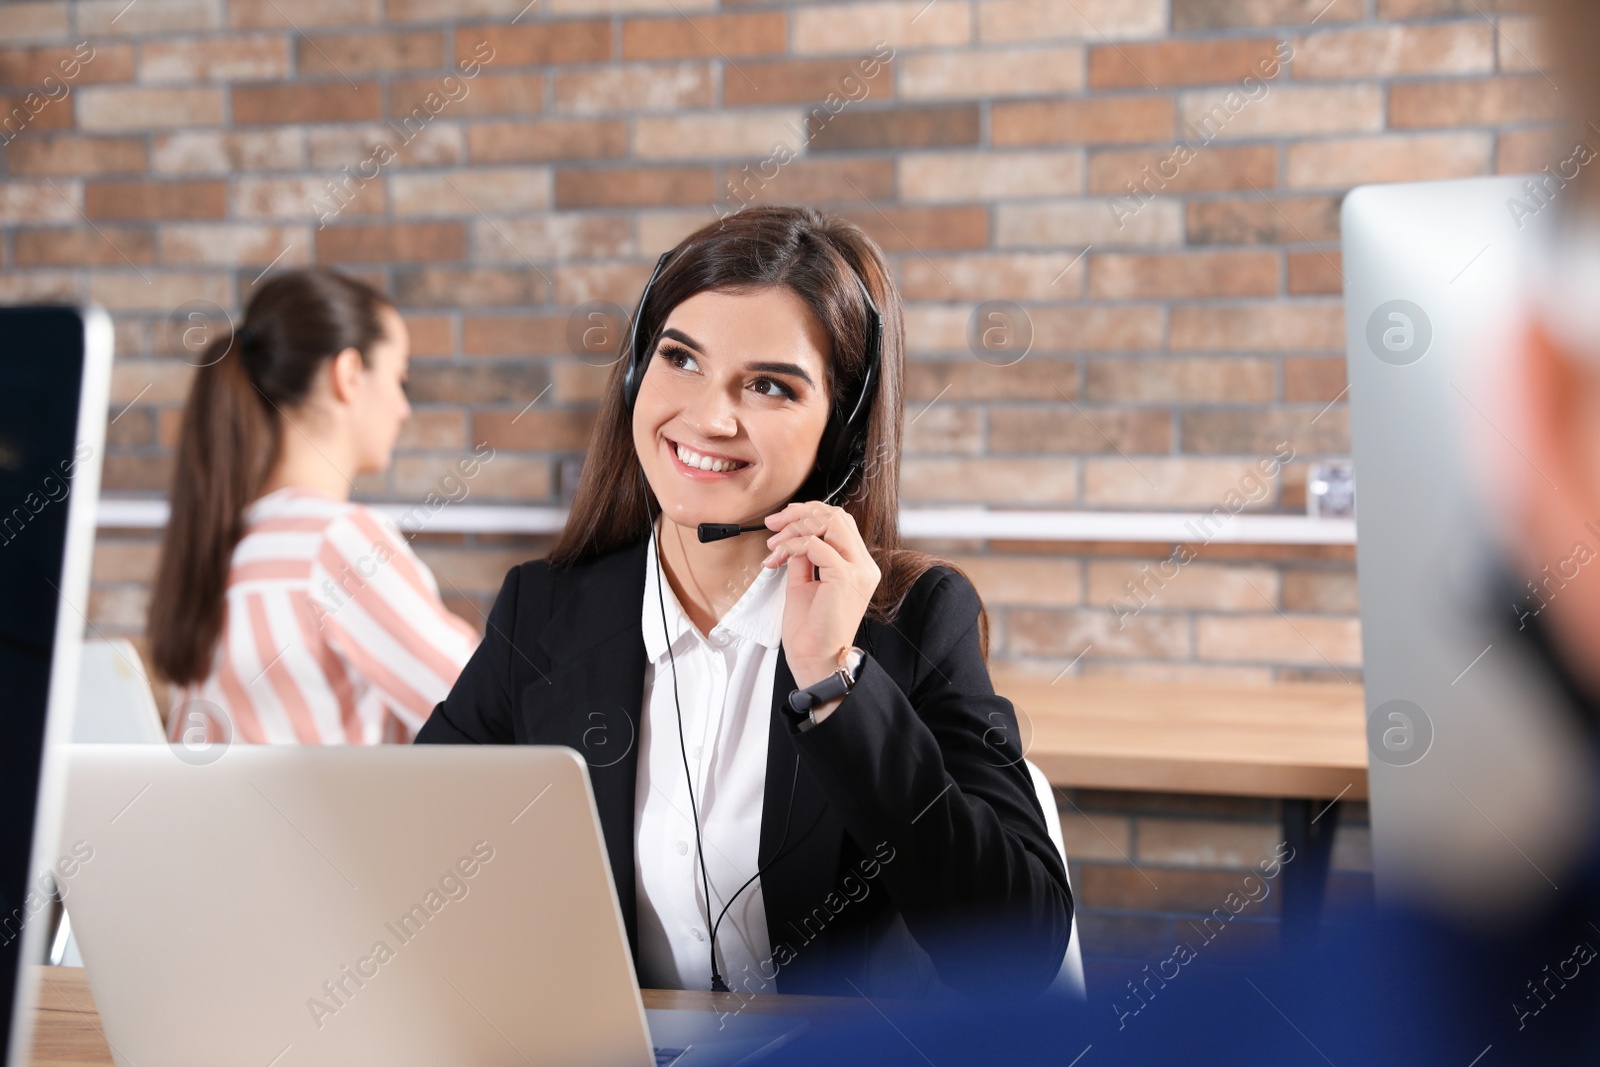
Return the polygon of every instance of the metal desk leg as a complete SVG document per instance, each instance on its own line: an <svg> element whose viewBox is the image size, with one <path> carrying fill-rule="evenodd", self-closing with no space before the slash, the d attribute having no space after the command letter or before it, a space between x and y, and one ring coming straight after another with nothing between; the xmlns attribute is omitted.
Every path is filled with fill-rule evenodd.
<svg viewBox="0 0 1600 1067"><path fill-rule="evenodd" d="M1313 815L1313 806L1323 802L1303 799L1284 799L1282 813L1284 838L1293 850L1293 857L1282 867L1281 935L1285 953L1293 953L1308 949L1314 943L1325 891L1333 842L1339 815L1339 803L1330 804L1318 815Z"/></svg>

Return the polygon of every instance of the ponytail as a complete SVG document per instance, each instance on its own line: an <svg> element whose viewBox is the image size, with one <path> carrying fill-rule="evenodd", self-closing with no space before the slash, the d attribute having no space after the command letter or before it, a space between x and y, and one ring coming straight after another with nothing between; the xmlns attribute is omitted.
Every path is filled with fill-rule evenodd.
<svg viewBox="0 0 1600 1067"><path fill-rule="evenodd" d="M181 424L167 526L150 608L149 627L152 657L158 671L172 683L186 685L205 677L224 622L225 592L233 549L241 538L244 510L260 493L278 451L279 424L250 380L237 333L215 340L195 378Z"/></svg>
<svg viewBox="0 0 1600 1067"><path fill-rule="evenodd" d="M355 347L368 362L372 344L383 335L380 308L393 306L376 289L331 270L317 268L285 272L264 285L246 310L244 327L214 341L205 351L183 413L166 527L147 622L152 661L158 672L173 685L189 685L207 678L226 619L226 594L233 551L244 534L244 513L266 485L279 458L283 412L305 401L320 363L348 347Z"/></svg>

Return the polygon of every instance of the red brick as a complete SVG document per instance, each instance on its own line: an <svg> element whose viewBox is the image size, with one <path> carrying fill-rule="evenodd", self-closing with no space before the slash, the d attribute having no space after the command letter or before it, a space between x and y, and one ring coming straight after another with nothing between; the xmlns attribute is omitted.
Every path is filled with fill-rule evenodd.
<svg viewBox="0 0 1600 1067"><path fill-rule="evenodd" d="M412 261L462 259L466 249L464 225L459 222L419 222L415 223L372 225L334 225L319 230L316 235L317 260L322 263Z"/></svg>
<svg viewBox="0 0 1600 1067"><path fill-rule="evenodd" d="M148 166L144 139L131 137L109 137L95 138L67 136L48 138L33 137L19 138L7 147L8 165L12 174L61 176L142 173Z"/></svg>
<svg viewBox="0 0 1600 1067"><path fill-rule="evenodd" d="M306 161L303 132L291 126L230 133L214 131L179 132L159 135L153 138L152 168L158 173L181 174L232 174L249 171L295 169L303 168Z"/></svg>
<svg viewBox="0 0 1600 1067"><path fill-rule="evenodd" d="M807 146L809 152L867 149L909 149L977 144L980 136L979 109L975 104L917 107L884 107L868 110L843 110L818 129L812 127L812 136Z"/></svg>
<svg viewBox="0 0 1600 1067"><path fill-rule="evenodd" d="M1060 300L1081 295L1084 272L1082 259L1076 253L980 253L967 252L953 255L910 256L902 264L900 282L902 297L908 300Z"/></svg>
<svg viewBox="0 0 1600 1067"><path fill-rule="evenodd" d="M761 55L784 52L787 42L786 14L781 11L682 16L664 18L631 18L623 21L622 54L624 59L641 59ZM724 77L738 76L726 71Z"/></svg>
<svg viewBox="0 0 1600 1067"><path fill-rule="evenodd" d="M1171 27L1175 32L1242 27L1264 27L1291 24L1309 24L1314 20L1321 23L1359 20L1364 17L1365 4L1360 0L1283 0L1171 0Z"/></svg>
<svg viewBox="0 0 1600 1067"><path fill-rule="evenodd" d="M353 87L341 79L331 82L252 86L238 86L233 91L233 119L238 124L335 122L379 118L381 114L380 89L375 82L356 83Z"/></svg>
<svg viewBox="0 0 1600 1067"><path fill-rule="evenodd" d="M141 219L190 218L221 218L227 213L227 185L222 182L193 182L87 183L84 193L84 211L91 218Z"/></svg>
<svg viewBox="0 0 1600 1067"><path fill-rule="evenodd" d="M1175 350L1214 350L1343 349L1344 319L1342 306L1338 302L1316 301L1296 301L1174 307L1172 313L1170 346Z"/></svg>
<svg viewBox="0 0 1600 1067"><path fill-rule="evenodd" d="M1159 307L1147 305L1085 306L1057 305L1041 307L1031 313L1035 334L1034 348L1042 351L1155 349L1161 344L1162 318Z"/></svg>
<svg viewBox="0 0 1600 1067"><path fill-rule="evenodd" d="M1086 100L1004 103L993 104L991 114L991 143L998 145L1126 143L1169 140L1175 133L1173 100L1168 96L1131 96Z"/></svg>
<svg viewBox="0 0 1600 1067"><path fill-rule="evenodd" d="M1336 571L1304 568L1286 568L1283 572L1283 605L1286 611L1299 612L1323 612L1354 614L1359 610L1356 576L1351 570L1342 568Z"/></svg>
<svg viewBox="0 0 1600 1067"><path fill-rule="evenodd" d="M1075 0L1070 4L1062 4L1054 0L984 0L976 5L979 40L983 42L1005 42L1068 39L1099 43L1110 40L1120 41L1161 36L1167 30L1166 0ZM898 34L887 38L900 45L903 36ZM961 8L952 8L952 15L961 14Z"/></svg>
<svg viewBox="0 0 1600 1067"><path fill-rule="evenodd" d="M710 106L714 101L714 75L710 64L686 62L674 64L611 64L599 69L556 73L554 80L553 102L556 109L563 112L590 113L627 110L657 111ZM729 68L725 92L732 96L747 83ZM728 100L734 102L766 103L770 100Z"/></svg>
<svg viewBox="0 0 1600 1067"><path fill-rule="evenodd" d="M1089 360L1086 370L1086 398L1097 403L1266 403L1275 399L1274 363L1267 359L1229 359L1193 356L1181 358L1122 358Z"/></svg>
<svg viewBox="0 0 1600 1067"><path fill-rule="evenodd" d="M1487 14L1535 11L1539 9L1538 0L1377 0L1377 15L1379 19L1392 20L1444 15L1473 16L1481 19Z"/></svg>
<svg viewBox="0 0 1600 1067"><path fill-rule="evenodd" d="M1550 120L1560 116L1560 106L1557 90L1541 75L1484 79L1460 79L1398 84L1390 87L1388 117L1392 128L1499 125Z"/></svg>
<svg viewBox="0 0 1600 1067"><path fill-rule="evenodd" d="M567 334L570 316L565 314L536 315L522 314L509 316L467 316L462 323L462 353L471 356L518 356L570 354Z"/></svg>
<svg viewBox="0 0 1600 1067"><path fill-rule="evenodd" d="M1262 251L1238 251L1155 254L1102 253L1090 256L1089 296L1100 298L1239 296L1272 295L1278 291L1279 259L1277 253Z"/></svg>
<svg viewBox="0 0 1600 1067"><path fill-rule="evenodd" d="M472 440L477 443L486 442L496 450L542 452L583 451L588 447L596 416L595 410L543 410L534 409L523 412L486 412L477 414L473 419Z"/></svg>
<svg viewBox="0 0 1600 1067"><path fill-rule="evenodd" d="M1324 667L1357 666L1360 662L1360 625L1357 619L1306 615L1294 618L1277 615L1211 616L1195 619L1195 628L1198 659L1213 660L1269 662Z"/></svg>
<svg viewBox="0 0 1600 1067"><path fill-rule="evenodd" d="M444 42L442 33L434 30L419 30L372 33L342 34L321 34L298 38L296 72L301 75L326 74L352 75L397 70L441 67L444 62Z"/></svg>
<svg viewBox="0 0 1600 1067"><path fill-rule="evenodd" d="M465 86L465 96L460 89L443 87L440 77L397 79L391 82L389 97L389 112L393 117L414 114L418 108L430 116L435 110L453 117L508 114L519 115L538 113L543 107L543 76L539 74L490 75L485 73L469 80L459 78L451 85ZM436 94L430 109L429 93Z"/></svg>
<svg viewBox="0 0 1600 1067"><path fill-rule="evenodd" d="M219 5L203 0L162 0L154 5L139 4L131 8L114 0L81 0L73 4L76 35L94 40L117 36L165 34L204 31L218 28Z"/></svg>
<svg viewBox="0 0 1600 1067"><path fill-rule="evenodd" d="M406 307L433 307L451 309L459 307L513 306L523 307L545 303L549 298L549 279L530 266L514 268L467 267L415 268L397 272L393 290L401 304Z"/></svg>
<svg viewBox="0 0 1600 1067"><path fill-rule="evenodd" d="M802 140L799 133L801 116L798 109L721 109L713 111L643 115L633 118L632 154L639 160L678 159L763 159L771 156L777 143L796 145Z"/></svg>
<svg viewBox="0 0 1600 1067"><path fill-rule="evenodd" d="M1386 26L1323 32L1295 37L1293 71L1296 79L1379 77L1410 74L1440 74L1486 72L1493 70L1495 54L1495 27L1485 19L1475 18L1469 21L1431 25Z"/></svg>
<svg viewBox="0 0 1600 1067"><path fill-rule="evenodd" d="M1501 131L1497 135L1495 158L1495 174L1516 174L1533 173L1548 165L1553 168L1571 155L1578 142L1577 138L1567 136L1563 130L1542 129ZM1595 138L1589 140L1590 150L1594 150Z"/></svg>
<svg viewBox="0 0 1600 1067"><path fill-rule="evenodd" d="M1041 48L1030 45L1013 48L999 48L970 51L911 54L897 60L899 93L908 99L984 98L1057 95L1083 91L1084 51L1076 45Z"/></svg>
<svg viewBox="0 0 1600 1067"><path fill-rule="evenodd" d="M712 203L716 195L713 169L705 167L650 167L606 170L559 169L555 177L555 203L558 209L612 206L652 206Z"/></svg>
<svg viewBox="0 0 1600 1067"><path fill-rule="evenodd" d="M981 248L988 244L987 211L982 207L952 207L887 206L871 210L841 207L837 213L861 226L885 251L908 251L942 249Z"/></svg>
<svg viewBox="0 0 1600 1067"><path fill-rule="evenodd" d="M1278 42L1270 38L1245 38L1228 40L1170 41L1097 45L1090 51L1089 82L1092 89L1123 88L1135 89L1237 83L1247 76L1262 77L1260 64L1276 62Z"/></svg>
<svg viewBox="0 0 1600 1067"><path fill-rule="evenodd" d="M497 68L533 64L541 65L601 61L611 58L611 27L605 20L564 21L516 26L487 26L475 28L472 32L457 31L457 61L480 60L481 53L474 51L485 41L494 51L489 62Z"/></svg>
<svg viewBox="0 0 1600 1067"><path fill-rule="evenodd" d="M611 258L633 255L635 246L630 218L622 215L598 215L586 213L532 214L518 213L512 217L494 221L480 219L474 223L474 250L479 260L518 259L525 254L518 249L536 250L557 260Z"/></svg>
<svg viewBox="0 0 1600 1067"><path fill-rule="evenodd" d="M1284 401L1289 403L1312 402L1330 403L1341 396L1346 388L1346 362L1344 358L1291 358L1285 360L1283 368Z"/></svg>
<svg viewBox="0 0 1600 1067"><path fill-rule="evenodd" d="M140 80L148 82L171 81L177 82L211 80L280 79L288 75L289 67L289 48L286 40L278 36L257 35L248 37L175 41L153 41L142 44L139 67Z"/></svg>
<svg viewBox="0 0 1600 1067"><path fill-rule="evenodd" d="M740 63L738 72L730 68L723 71L723 103L728 106L821 102L831 93L852 101L851 107L860 99L891 99L894 95L893 75L889 65L880 65L872 78L864 77L855 58L842 57L823 59Z"/></svg>
<svg viewBox="0 0 1600 1067"><path fill-rule="evenodd" d="M468 129L468 148L471 159L476 162L511 162L560 161L587 158L619 157L627 153L628 133L626 122L618 120L545 120L530 122L475 123Z"/></svg>
<svg viewBox="0 0 1600 1067"><path fill-rule="evenodd" d="M1337 249L1325 251L1290 252L1288 260L1288 291L1291 295L1342 294L1344 282L1341 265L1341 254Z"/></svg>
<svg viewBox="0 0 1600 1067"><path fill-rule="evenodd" d="M44 90L46 77L74 85L127 81L133 77L133 47L127 44L115 45L89 42L88 47L52 45L0 49L0 84Z"/></svg>
<svg viewBox="0 0 1600 1067"><path fill-rule="evenodd" d="M1383 87L1374 84L1334 85L1277 83L1257 88L1264 91L1254 97L1242 91L1194 90L1183 93L1180 99L1180 127L1190 139L1205 145L1214 139L1262 138L1347 132L1380 131L1383 127Z"/></svg>
<svg viewBox="0 0 1600 1067"><path fill-rule="evenodd" d="M559 264L556 269L554 302L568 306L580 305L601 300L616 305L631 305L649 278L650 265L643 262L623 262L619 263Z"/></svg>
<svg viewBox="0 0 1600 1067"><path fill-rule="evenodd" d="M928 5L922 0L868 0L864 2L822 5L796 5L792 15L793 27L792 50L797 53L839 53L865 57L881 43L892 45L897 51L966 44L970 40L972 16L967 3Z"/></svg>
<svg viewBox="0 0 1600 1067"><path fill-rule="evenodd" d="M73 117L69 102L65 98L58 102L52 100L40 90L8 96L0 96L0 142L15 140L25 134L39 134L47 131L70 129Z"/></svg>
<svg viewBox="0 0 1600 1067"><path fill-rule="evenodd" d="M1005 367L997 367L974 359L967 353L960 361L938 360L916 360L908 362L906 368L906 394L909 400L931 401L938 396L942 402L977 401L1000 399L1036 399L1043 394L1071 399L1076 398L1077 362L1043 357L1036 359L1031 353L1024 361Z"/></svg>
<svg viewBox="0 0 1600 1067"><path fill-rule="evenodd" d="M530 361L493 362L481 361L465 364L430 359L412 361L409 370L409 393L414 403L500 403L523 395L530 401L548 385L545 367Z"/></svg>
<svg viewBox="0 0 1600 1067"><path fill-rule="evenodd" d="M1247 198L1194 201L1187 205L1186 233L1189 244L1273 244L1336 240L1339 236L1339 200L1333 197L1267 196L1252 193Z"/></svg>
<svg viewBox="0 0 1600 1067"><path fill-rule="evenodd" d="M223 116L223 91L217 87L146 87L102 85L84 87L73 94L74 109L79 127L84 130L126 130L219 125Z"/></svg>
<svg viewBox="0 0 1600 1067"><path fill-rule="evenodd" d="M1287 184L1292 187L1346 188L1365 183L1432 180L1483 175L1489 171L1493 149L1492 135L1485 133L1440 134L1316 140L1290 144L1288 151Z"/></svg>
<svg viewBox="0 0 1600 1067"><path fill-rule="evenodd" d="M82 228L69 230L47 229L20 229L15 231L15 264L22 267L43 266L102 266L122 268L130 264L146 265L154 263L154 240L150 230L102 226L98 229Z"/></svg>
<svg viewBox="0 0 1600 1067"><path fill-rule="evenodd" d="M184 224L169 222L162 225L159 232L160 259L166 265L209 265L231 268L249 265L264 266L270 263L283 268L310 265L313 242L310 225L279 225L248 223L206 223Z"/></svg>
<svg viewBox="0 0 1600 1067"><path fill-rule="evenodd" d="M1058 656L1068 660L1093 647L1092 657L1183 659L1189 656L1188 621L1184 616L1149 611L1130 618L1119 628L1115 616L1101 605L1062 611L1017 608L1008 610L1005 640L1007 654L1030 656ZM1129 479L1139 480L1130 462L1119 457L1112 460Z"/></svg>
<svg viewBox="0 0 1600 1067"><path fill-rule="evenodd" d="M345 26L377 23L378 0L226 0L228 24L235 27L261 28L288 31L295 27L303 29L309 26Z"/></svg>
<svg viewBox="0 0 1600 1067"><path fill-rule="evenodd" d="M1133 182L1142 197L1206 191L1271 188L1276 182L1278 151L1274 145L1209 146L1195 150L1186 160L1171 147L1156 149L1097 150L1090 154L1089 193L1122 197L1129 194L1128 183Z"/></svg>
<svg viewBox="0 0 1600 1067"><path fill-rule="evenodd" d="M310 205L313 200L342 215L362 215L382 213L386 207L386 187L382 181L368 181L358 186L353 184L336 189L347 199L341 208L339 200L329 188L331 180L327 178L248 178L237 180L234 185L234 214L241 218L284 218L302 221L319 213L317 208Z"/></svg>
<svg viewBox="0 0 1600 1067"><path fill-rule="evenodd" d="M427 315L411 312L406 317L410 339L412 355L421 357L453 355L455 351L452 317L448 314Z"/></svg>
<svg viewBox="0 0 1600 1067"><path fill-rule="evenodd" d="M894 162L890 159L846 157L837 158L800 159L785 165L774 180L763 183L759 166L750 163L736 171L730 166L725 169L722 190L725 205L734 208L746 203L839 203L891 199L894 195Z"/></svg>
<svg viewBox="0 0 1600 1067"><path fill-rule="evenodd" d="M1062 411L1052 405L1049 409L1032 405L1011 407L991 406L990 411L989 450L994 454L1055 452L1074 453L1102 453L1107 452L1150 453L1171 451L1173 435L1171 413L1146 409L1122 410L1097 409L1088 413L1078 410Z"/></svg>
<svg viewBox="0 0 1600 1067"><path fill-rule="evenodd" d="M909 501L932 503L1004 503L1007 507L1022 504L1066 504L1076 502L1078 477L1075 461L1056 457L1045 459L1010 457L1003 458L977 457L950 458L916 456L902 461L902 497Z"/></svg>
<svg viewBox="0 0 1600 1067"><path fill-rule="evenodd" d="M1289 442L1298 453L1346 454L1349 450L1348 409L1336 409L1320 412L1314 408L1279 409L1224 408L1183 412L1181 422L1181 451L1188 453L1270 455L1281 442Z"/></svg>

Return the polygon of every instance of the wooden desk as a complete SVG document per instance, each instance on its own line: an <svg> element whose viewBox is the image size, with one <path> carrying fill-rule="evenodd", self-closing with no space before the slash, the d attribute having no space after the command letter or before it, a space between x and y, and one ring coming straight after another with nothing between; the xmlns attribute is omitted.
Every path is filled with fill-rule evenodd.
<svg viewBox="0 0 1600 1067"><path fill-rule="evenodd" d="M1360 686L1343 684L1207 685L1110 679L1064 679L1056 683L995 672L994 688L1016 706L1027 757L1057 786L1087 788L1318 799L1366 799L1367 777L1364 697Z"/></svg>
<svg viewBox="0 0 1600 1067"><path fill-rule="evenodd" d="M36 969L41 981L31 1062L32 1067L110 1067L114 1062L101 1029L84 968L42 967ZM646 1009L666 1008L814 1016L871 1010L864 1001L845 998L759 994L746 997L725 993L648 989L641 992Z"/></svg>
<svg viewBox="0 0 1600 1067"><path fill-rule="evenodd" d="M1310 941L1321 909L1340 801L1368 798L1367 749L1363 688L1347 684L1210 685L1113 679L1066 679L1056 682L995 672L994 689L1016 706L1025 754L1056 787L1068 787L1281 798L1284 835L1296 857L1284 866L1284 929L1286 941L1298 945Z"/></svg>

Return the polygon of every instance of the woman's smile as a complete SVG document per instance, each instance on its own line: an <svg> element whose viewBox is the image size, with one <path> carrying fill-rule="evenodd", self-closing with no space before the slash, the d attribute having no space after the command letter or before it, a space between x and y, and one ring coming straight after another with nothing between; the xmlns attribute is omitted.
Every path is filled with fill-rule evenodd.
<svg viewBox="0 0 1600 1067"><path fill-rule="evenodd" d="M748 469L753 464L740 462L729 469L714 469L718 467L730 467L730 461L702 454L687 446L663 437L664 443L674 469L683 477L698 481L715 481L722 480Z"/></svg>

